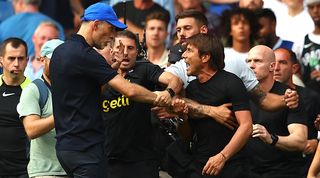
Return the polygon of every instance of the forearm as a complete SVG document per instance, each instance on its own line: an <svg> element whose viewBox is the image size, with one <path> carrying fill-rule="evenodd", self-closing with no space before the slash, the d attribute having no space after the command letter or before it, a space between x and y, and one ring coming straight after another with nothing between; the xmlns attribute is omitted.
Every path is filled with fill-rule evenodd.
<svg viewBox="0 0 320 178"><path fill-rule="evenodd" d="M290 136L279 136L279 139L275 146L280 149L282 150L291 151L303 151L305 146L307 142L306 138L301 137L297 136L293 136L289 135Z"/></svg>
<svg viewBox="0 0 320 178"><path fill-rule="evenodd" d="M314 157L309 169L307 178L315 178L318 174L320 171L320 144L318 144L317 150Z"/></svg>
<svg viewBox="0 0 320 178"><path fill-rule="evenodd" d="M47 133L52 130L55 126L54 124L54 120L53 115L50 116L46 118L41 118L40 120L40 117L35 115L29 115L31 116L27 116L23 119L23 123L27 134L30 139L34 139L39 137Z"/></svg>
<svg viewBox="0 0 320 178"><path fill-rule="evenodd" d="M241 150L243 146L247 143L247 141L251 134L252 130L252 124L248 123L249 124L242 124L240 125L230 141L221 152L223 153L223 154L227 159L227 160L229 159L240 150Z"/></svg>
<svg viewBox="0 0 320 178"><path fill-rule="evenodd" d="M211 111L210 109L211 107L214 108L214 106L212 106L200 104L192 100L187 98L183 98L186 102L188 106L188 109L189 113L188 111L189 116L191 116L193 118L200 118L209 117L209 112Z"/></svg>
<svg viewBox="0 0 320 178"><path fill-rule="evenodd" d="M250 98L263 109L267 111L275 111L281 108L287 107L285 102L284 97L285 96L269 93L263 90L261 86L258 84L255 88L250 91L249 92Z"/></svg>
<svg viewBox="0 0 320 178"><path fill-rule="evenodd" d="M157 96L156 94L139 85L131 83L130 83L128 87L130 91L127 92L126 96L133 100L140 102L154 104L155 99L156 101Z"/></svg>
<svg viewBox="0 0 320 178"><path fill-rule="evenodd" d="M279 136L279 139L275 146L280 149L290 151L303 151L307 143L307 126L302 124L300 124L294 123L296 124L292 124L288 125L288 130L290 134L287 136Z"/></svg>

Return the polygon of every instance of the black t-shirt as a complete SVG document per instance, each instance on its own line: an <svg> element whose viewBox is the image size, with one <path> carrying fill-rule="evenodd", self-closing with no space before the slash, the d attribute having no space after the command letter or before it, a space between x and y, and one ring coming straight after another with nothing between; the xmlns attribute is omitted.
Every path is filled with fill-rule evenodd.
<svg viewBox="0 0 320 178"><path fill-rule="evenodd" d="M133 1L131 1L124 3L125 2L120 2L114 5L113 8L119 18L124 18L125 14L126 13L126 18L134 24L140 28L144 28L145 26L145 20L147 16L151 13L156 12L160 12L164 13L168 22L169 22L170 18L170 16L169 12L158 4L156 3L154 3L154 5L147 9L141 10L142 9L138 9L134 6ZM125 11L124 9L126 9L126 12Z"/></svg>
<svg viewBox="0 0 320 178"><path fill-rule="evenodd" d="M198 79L191 81L186 90L186 96L191 99L200 103L213 106L219 106L226 103L232 103L232 110L234 111L249 110L249 100L247 92L244 85L240 79L235 75L226 71L222 70L217 72L211 79L204 83L200 83ZM228 144L235 132L220 124L211 118L195 119L190 118L189 121L194 131L196 139L194 145L194 158L204 164L207 162L208 158L218 153ZM235 159L236 156L232 158Z"/></svg>
<svg viewBox="0 0 320 178"><path fill-rule="evenodd" d="M53 54L50 65L50 74L52 85L53 111L55 119L55 124L57 143L56 150L84 150L96 144L103 144L104 140L103 120L101 115L100 98L101 86L114 78L117 74L105 61L105 59L90 46L81 35L75 35L64 43L56 48Z"/></svg>
<svg viewBox="0 0 320 178"><path fill-rule="evenodd" d="M285 151L270 145L266 144L258 138L250 138L246 146L246 151L248 151L249 156L251 159L250 165L252 166L252 171L256 173L264 176L269 175L270 177L274 176L289 175L298 175L300 167L299 166L299 161L301 161L302 153L298 151ZM298 108L292 109L285 108L278 111L270 112L265 111L259 108L259 106L251 102L251 108L253 119L253 123L263 125L267 129L269 133L274 134L281 136L285 136L289 135L288 126L293 123L297 123L306 125L307 121L306 116L304 111L301 107L301 102ZM270 92L281 95L284 93L287 88L287 86L279 82L275 82Z"/></svg>
<svg viewBox="0 0 320 178"><path fill-rule="evenodd" d="M153 149L152 138L152 127L150 121L150 110L152 105L133 101L111 88L108 88L102 95L102 110L104 121L106 141L105 147L108 159L117 159L127 161L137 161L141 160L154 159L156 156ZM152 64L148 62L140 61L135 63L135 67L126 74L125 78L131 82L141 85L150 90L154 90L155 84L159 82L159 77L163 71L159 66Z"/></svg>
<svg viewBox="0 0 320 178"><path fill-rule="evenodd" d="M0 176L7 175L18 175L27 174L27 166L28 162L27 155L27 145L28 139L18 113L16 109L17 105L19 101L22 90L22 86L9 86L5 84L1 76L0 89Z"/></svg>

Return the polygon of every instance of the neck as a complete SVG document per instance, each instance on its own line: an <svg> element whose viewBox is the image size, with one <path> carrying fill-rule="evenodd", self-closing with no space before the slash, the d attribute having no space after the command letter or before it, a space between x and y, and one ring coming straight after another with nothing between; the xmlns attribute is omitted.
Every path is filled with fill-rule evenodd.
<svg viewBox="0 0 320 178"><path fill-rule="evenodd" d="M296 7L292 8L288 8L288 15L292 17L293 17L302 12L304 9L303 5L298 5L300 6L297 5Z"/></svg>
<svg viewBox="0 0 320 178"><path fill-rule="evenodd" d="M292 89L295 89L296 87L293 82L292 77L289 79L290 80L285 83Z"/></svg>
<svg viewBox="0 0 320 178"><path fill-rule="evenodd" d="M204 66L201 71L199 75L197 75L197 77L200 83L203 83L207 81L211 78L216 74L217 70L207 67L209 66Z"/></svg>
<svg viewBox="0 0 320 178"><path fill-rule="evenodd" d="M51 86L51 81L48 76L43 73L43 77L46 82Z"/></svg>
<svg viewBox="0 0 320 178"><path fill-rule="evenodd" d="M23 12L39 12L39 8L37 6L31 5L25 5L24 10L23 8Z"/></svg>
<svg viewBox="0 0 320 178"><path fill-rule="evenodd" d="M149 47L148 46L147 53L148 60L152 62L152 63L156 62L155 63L159 61L162 56L162 55L165 50L165 46L163 45L155 48Z"/></svg>
<svg viewBox="0 0 320 178"><path fill-rule="evenodd" d="M4 72L3 76L2 78L5 83L10 86L19 86L24 81L26 77L22 75L23 76L17 76L19 75Z"/></svg>
<svg viewBox="0 0 320 178"><path fill-rule="evenodd" d="M134 7L136 7L136 8L141 10L148 9L151 7L153 7L151 6L155 3L151 0L152 1L148 0L134 0Z"/></svg>
<svg viewBox="0 0 320 178"><path fill-rule="evenodd" d="M313 33L319 35L320 33L320 25L315 25L315 29L314 29Z"/></svg>
<svg viewBox="0 0 320 178"><path fill-rule="evenodd" d="M233 43L232 48L237 51L240 52L248 52L250 49L250 41L248 40L243 41L239 41L233 40Z"/></svg>
<svg viewBox="0 0 320 178"><path fill-rule="evenodd" d="M263 89L267 92L269 92L273 86L274 82L273 75L271 74L269 74L267 78L260 80L259 81L259 82Z"/></svg>
<svg viewBox="0 0 320 178"><path fill-rule="evenodd" d="M79 35L83 36L87 43L91 46L93 46L93 41L91 37L91 33L89 29L89 25L91 24L82 24L78 32L76 33Z"/></svg>

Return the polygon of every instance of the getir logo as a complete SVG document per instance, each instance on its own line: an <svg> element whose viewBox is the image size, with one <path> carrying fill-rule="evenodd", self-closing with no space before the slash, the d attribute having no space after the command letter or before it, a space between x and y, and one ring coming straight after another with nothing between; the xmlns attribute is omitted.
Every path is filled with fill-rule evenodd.
<svg viewBox="0 0 320 178"><path fill-rule="evenodd" d="M122 95L122 97L117 97L119 98L110 101L108 100L103 100L102 104L103 110L103 112L109 112L110 109L114 109L126 106L129 106L130 102L129 104L129 98L126 97Z"/></svg>

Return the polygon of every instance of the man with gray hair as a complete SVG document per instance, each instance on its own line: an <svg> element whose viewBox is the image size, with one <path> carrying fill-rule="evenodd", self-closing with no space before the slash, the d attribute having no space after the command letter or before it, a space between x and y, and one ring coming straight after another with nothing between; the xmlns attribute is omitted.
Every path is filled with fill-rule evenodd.
<svg viewBox="0 0 320 178"><path fill-rule="evenodd" d="M58 25L60 35L59 36L60 39L64 39L64 31L62 26L57 22L51 18L39 12L39 7L41 3L41 0L13 0L13 6L15 10L16 14L8 18L0 24L0 43L7 38L12 37L17 37L22 39L27 42L28 48L28 56L34 53L34 46L32 41L32 37L36 29L42 21L51 21Z"/></svg>
<svg viewBox="0 0 320 178"><path fill-rule="evenodd" d="M57 178L66 177L66 173L61 166L55 154L55 146L56 142L55 137L54 121L52 105L52 100L50 88L51 82L49 76L49 67L52 54L56 47L63 43L63 41L56 39L47 41L42 47L40 54L40 60L43 66L43 74L41 79L37 79L28 85L22 92L17 109L20 118L23 124L28 137L31 139L30 150L30 160L28 166L28 171L29 177L49 176L53 176Z"/></svg>

